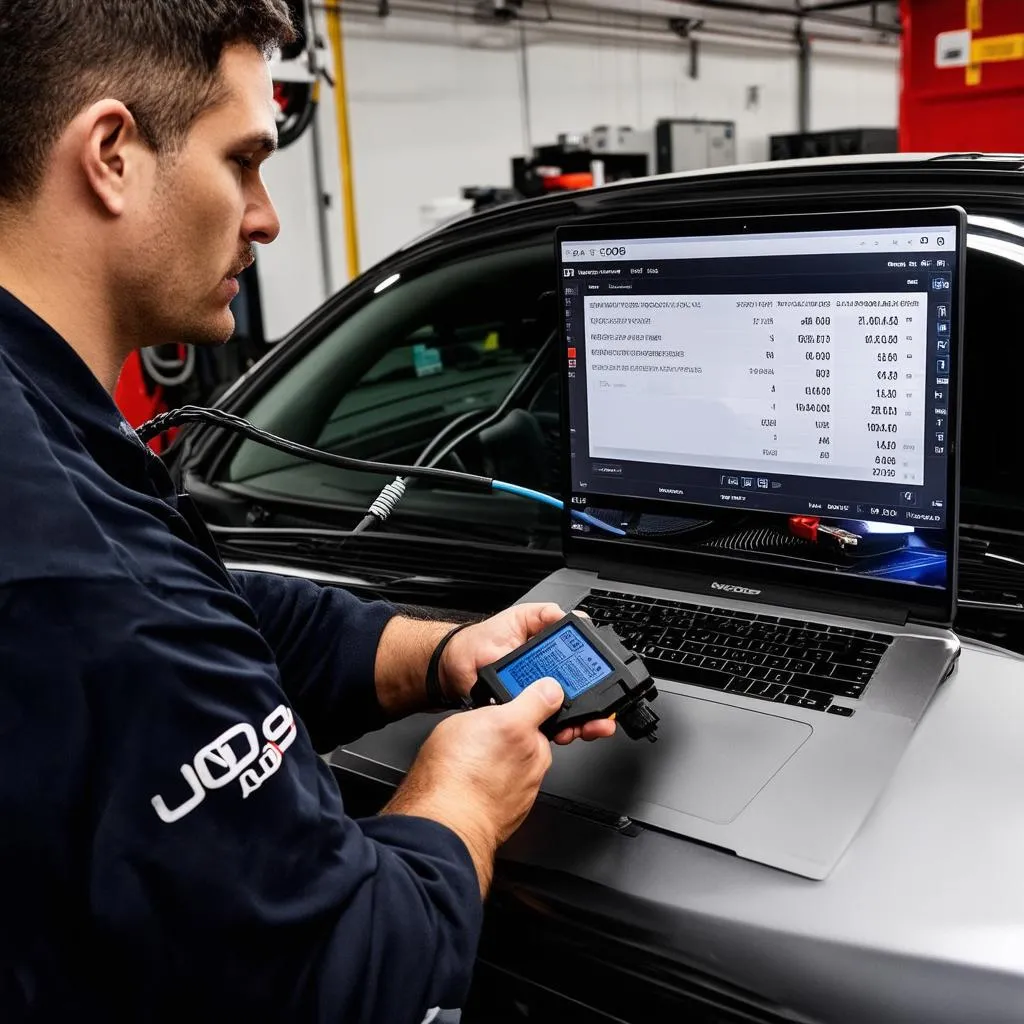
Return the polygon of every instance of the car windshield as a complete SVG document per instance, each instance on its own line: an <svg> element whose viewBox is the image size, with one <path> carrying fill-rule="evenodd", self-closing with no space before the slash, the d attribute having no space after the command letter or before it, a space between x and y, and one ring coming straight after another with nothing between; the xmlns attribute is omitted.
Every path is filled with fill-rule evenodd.
<svg viewBox="0 0 1024 1024"><path fill-rule="evenodd" d="M394 283L326 333L321 341L273 385L249 414L254 423L292 439L345 454L398 461L415 459L445 425L463 414L493 409L551 333L540 321L541 296L552 289L549 273L551 254L549 246L531 246L446 265ZM229 481L240 482L299 463L295 458L246 442L239 447L227 473Z"/></svg>
<svg viewBox="0 0 1024 1024"><path fill-rule="evenodd" d="M408 464L416 461L432 441L453 424L479 424L496 409L552 337L554 321L551 245L535 244L454 262L399 278L323 334L322 339L273 384L248 415L253 422L289 439L347 456ZM227 469L227 484L350 512L363 511L389 478L325 467L245 441L237 449ZM535 420L520 414L461 447L443 462L444 467L502 477L529 486L553 486L558 437L547 438ZM421 483L406 497L395 519L418 513L459 529L459 522L501 537L506 526L518 537L538 519L538 509L525 510L520 498L439 491ZM553 360L542 395L557 434L557 383Z"/></svg>
<svg viewBox="0 0 1024 1024"><path fill-rule="evenodd" d="M505 397L551 335L555 320L552 299L554 269L551 245L546 241L434 265L408 273L323 333L322 338L274 382L248 415L258 424L286 437L354 457L408 463L416 460L431 441L453 422L480 423ZM1019 291L1024 258L1014 237L1001 230L996 250L983 228L972 230L969 253L965 335L962 461L966 521L1002 525L1002 517L1017 518L1024 501L1020 475L993 439L1017 436L1015 348L1010 341L1017 329L1006 302ZM356 513L366 507L388 478L325 468L246 442L237 447L224 481L262 494ZM444 465L557 491L559 428L556 359L549 358L548 374L521 404L540 425L540 433L512 433L501 454L468 441ZM457 532L460 523L497 522L500 499L481 514L478 497L419 486L408 494L402 511L420 510L417 526ZM536 510L512 503L528 528Z"/></svg>

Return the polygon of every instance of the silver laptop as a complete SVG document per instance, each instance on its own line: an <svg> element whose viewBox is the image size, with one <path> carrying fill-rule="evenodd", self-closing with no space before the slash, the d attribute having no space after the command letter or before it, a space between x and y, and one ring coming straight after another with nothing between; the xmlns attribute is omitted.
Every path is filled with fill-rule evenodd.
<svg viewBox="0 0 1024 1024"><path fill-rule="evenodd" d="M956 585L958 464L957 424L966 216L957 208L563 229L557 239L564 328L565 568L549 577L523 600L553 600L610 624L646 661L658 683L659 740L654 746L625 738L558 749L543 791L810 878L824 878L837 863L881 793L936 689L954 666L960 647L952 631Z"/></svg>

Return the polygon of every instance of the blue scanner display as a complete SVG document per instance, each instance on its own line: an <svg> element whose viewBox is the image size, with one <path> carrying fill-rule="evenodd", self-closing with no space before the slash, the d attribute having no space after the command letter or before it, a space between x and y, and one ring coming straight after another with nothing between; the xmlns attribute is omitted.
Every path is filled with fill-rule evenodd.
<svg viewBox="0 0 1024 1024"><path fill-rule="evenodd" d="M611 674L614 670L573 626L567 625L553 634L549 638L497 672L497 678L513 697L541 677L553 677L558 681L569 699L575 698Z"/></svg>

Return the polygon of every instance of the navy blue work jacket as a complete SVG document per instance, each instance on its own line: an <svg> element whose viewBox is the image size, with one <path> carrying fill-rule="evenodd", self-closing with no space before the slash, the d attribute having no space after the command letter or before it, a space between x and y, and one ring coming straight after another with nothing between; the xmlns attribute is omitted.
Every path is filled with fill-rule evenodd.
<svg viewBox="0 0 1024 1024"><path fill-rule="evenodd" d="M403 815L350 820L321 753L386 723L374 689L373 666L379 638L394 609L302 580L225 571L205 529L178 494L162 462L140 443L88 367L58 334L10 294L0 289L0 1022L251 1021L416 1024L432 1006L459 1006L467 989L482 918L478 882L468 851L455 833L432 821Z"/></svg>

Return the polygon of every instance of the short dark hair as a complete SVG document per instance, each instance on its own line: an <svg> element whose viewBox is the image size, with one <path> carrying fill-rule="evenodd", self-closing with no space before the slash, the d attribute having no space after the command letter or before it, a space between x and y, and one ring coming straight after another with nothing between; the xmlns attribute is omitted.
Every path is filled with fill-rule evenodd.
<svg viewBox="0 0 1024 1024"><path fill-rule="evenodd" d="M134 115L143 141L159 152L182 143L196 118L219 99L219 61L226 45L247 42L269 55L275 47L291 42L296 37L286 0L0 0L0 193L0 201L28 200L38 191L52 147L74 117L92 103L108 96L122 101Z"/></svg>

